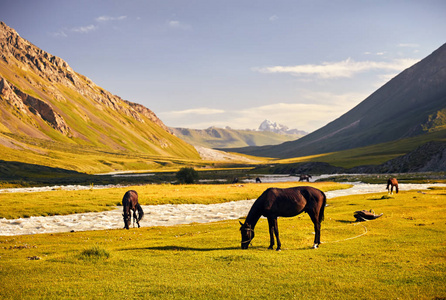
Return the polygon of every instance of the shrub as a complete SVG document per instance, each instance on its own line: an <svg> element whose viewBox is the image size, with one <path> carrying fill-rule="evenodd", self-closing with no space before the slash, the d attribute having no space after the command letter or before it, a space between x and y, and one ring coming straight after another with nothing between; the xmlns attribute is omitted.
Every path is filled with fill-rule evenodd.
<svg viewBox="0 0 446 300"><path fill-rule="evenodd" d="M177 172L176 177L179 182L182 183L190 184L195 183L196 180L198 180L198 172L193 169L194 168L188 167L184 167L186 168L182 168Z"/></svg>

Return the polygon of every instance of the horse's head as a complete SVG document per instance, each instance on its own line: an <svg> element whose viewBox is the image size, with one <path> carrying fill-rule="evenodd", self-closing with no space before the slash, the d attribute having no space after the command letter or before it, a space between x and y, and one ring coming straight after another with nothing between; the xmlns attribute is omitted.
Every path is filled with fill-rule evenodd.
<svg viewBox="0 0 446 300"><path fill-rule="evenodd" d="M241 243L241 248L244 249L248 249L249 245L254 237L254 231L251 226L252 225L246 224L248 223L243 224L239 221L240 225L241 223L241 228L240 228L242 240Z"/></svg>
<svg viewBox="0 0 446 300"><path fill-rule="evenodd" d="M131 217L130 213L126 212L123 215L124 224L124 228L127 229L129 229L131 222Z"/></svg>

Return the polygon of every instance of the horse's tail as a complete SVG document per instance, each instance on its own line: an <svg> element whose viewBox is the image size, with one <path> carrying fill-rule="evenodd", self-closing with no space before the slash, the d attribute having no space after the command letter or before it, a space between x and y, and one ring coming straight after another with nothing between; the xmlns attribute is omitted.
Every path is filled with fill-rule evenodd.
<svg viewBox="0 0 446 300"><path fill-rule="evenodd" d="M138 223L141 219L142 221L143 215L144 217L144 212L142 208L138 202L135 206L138 211Z"/></svg>
<svg viewBox="0 0 446 300"><path fill-rule="evenodd" d="M324 213L326 205L326 196L324 192L321 192L323 197L322 205L319 213L319 223L323 221L324 219Z"/></svg>

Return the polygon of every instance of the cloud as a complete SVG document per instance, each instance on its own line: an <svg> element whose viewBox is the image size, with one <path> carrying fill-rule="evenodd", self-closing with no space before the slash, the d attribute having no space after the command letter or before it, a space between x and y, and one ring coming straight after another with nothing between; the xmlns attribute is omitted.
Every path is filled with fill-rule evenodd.
<svg viewBox="0 0 446 300"><path fill-rule="evenodd" d="M188 116L205 115L209 115L220 114L225 112L224 110L209 108L204 107L202 108L198 108L190 109L179 111L173 111L161 113L165 115L178 116L183 116L190 115Z"/></svg>
<svg viewBox="0 0 446 300"><path fill-rule="evenodd" d="M307 90L300 90L299 94L300 101L306 103L277 103L241 109L227 110L208 108L208 107L158 113L160 117L166 125L174 127L181 127L197 129L203 129L214 126L223 128L227 126L236 129L257 129L261 122L266 119L277 122L286 126L310 132L323 126L337 118L354 107L369 95L358 93L335 94L327 92L315 92Z"/></svg>
<svg viewBox="0 0 446 300"><path fill-rule="evenodd" d="M284 73L296 76L312 76L320 78L349 78L359 73L377 70L380 71L401 71L411 66L420 60L413 59L398 59L388 62L364 61L355 61L349 57L347 60L336 62L324 62L319 65L310 64L291 66L277 66L261 68L256 68L253 70L262 73Z"/></svg>
<svg viewBox="0 0 446 300"><path fill-rule="evenodd" d="M223 127L228 126L235 129L257 129L261 122L266 119L288 126L289 128L302 130L310 132L323 126L335 119L346 112L346 108L342 106L330 104L315 104L293 103L276 103L270 105L260 106L242 110L229 112L221 115L220 118L215 118L211 124L207 123L195 128L206 128L212 125L219 127ZM200 125L196 123L195 125Z"/></svg>
<svg viewBox="0 0 446 300"><path fill-rule="evenodd" d="M402 43L398 44L398 47L413 48L418 48L419 46L419 44L411 43Z"/></svg>
<svg viewBox="0 0 446 300"><path fill-rule="evenodd" d="M277 15L273 15L269 17L269 20L272 22L276 21L278 18L278 16Z"/></svg>
<svg viewBox="0 0 446 300"><path fill-rule="evenodd" d="M300 91L301 101L306 103L277 103L245 109L237 112L232 112L233 115L237 117L237 121L232 121L235 123L239 122L241 127L237 127L231 123L228 125L234 128L249 128L248 124L243 124L244 120L248 121L257 120L258 125L265 119L280 123L289 127L310 132L323 126L339 117L354 107L369 95L357 93L336 94L324 92Z"/></svg>
<svg viewBox="0 0 446 300"><path fill-rule="evenodd" d="M58 38L66 38L68 35L64 32L66 31L62 29L56 32L50 33L51 36Z"/></svg>
<svg viewBox="0 0 446 300"><path fill-rule="evenodd" d="M84 26L72 28L71 30L72 32L81 33L88 33L97 29L98 27L95 25L87 25L89 26Z"/></svg>
<svg viewBox="0 0 446 300"><path fill-rule="evenodd" d="M70 29L65 28L50 34L54 37L58 37L58 38L62 37L64 38L68 37L68 36L67 32L71 32L78 33L86 34L96 30L100 28L99 27L98 25L91 24L91 25L84 26L74 27ZM100 16L95 19L96 23L103 24L107 22L116 21L120 21L124 20L128 17L126 16L113 17L109 16Z"/></svg>
<svg viewBox="0 0 446 300"><path fill-rule="evenodd" d="M172 111L162 112L158 113L159 116L167 126L176 127L181 127L195 129L202 129L207 128L211 126L219 126L222 124L219 120L225 120L224 124L228 124L227 112L223 110L204 107L200 108L196 108L184 110L176 111Z"/></svg>
<svg viewBox="0 0 446 300"><path fill-rule="evenodd" d="M192 27L189 25L181 22L177 20L172 20L168 21L168 27L174 29L186 30L190 30Z"/></svg>
<svg viewBox="0 0 446 300"><path fill-rule="evenodd" d="M98 22L102 22L117 21L121 21L126 19L128 17L126 16L113 17L109 16L101 16L94 19Z"/></svg>

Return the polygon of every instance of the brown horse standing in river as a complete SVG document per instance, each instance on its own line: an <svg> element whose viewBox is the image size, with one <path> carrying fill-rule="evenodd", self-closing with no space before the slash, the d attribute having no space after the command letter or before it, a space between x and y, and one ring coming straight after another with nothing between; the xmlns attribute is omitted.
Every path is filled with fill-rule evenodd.
<svg viewBox="0 0 446 300"><path fill-rule="evenodd" d="M277 250L281 250L281 243L279 239L279 235L277 217L292 217L304 212L309 215L314 225L315 235L313 248L317 248L320 243L320 236L321 222L324 218L324 211L326 204L326 195L321 191L315 188L307 186L296 187L283 189L277 188L270 188L263 192L261 196L254 202L247 216L244 225L240 221L241 227L240 229L242 238L241 245L242 249L247 249L254 236L254 229L261 216L265 216L268 220L270 239L270 244L268 249L273 249L274 243L274 235L276 236L277 244Z"/></svg>
<svg viewBox="0 0 446 300"><path fill-rule="evenodd" d="M135 220L139 228L140 226L139 221L143 218L144 214L142 208L138 202L138 196L137 192L133 190L128 190L125 194L122 200L123 210L123 217L125 226L124 227L125 229L129 229L131 222L131 217L130 210L134 211L133 212L133 219L135 223ZM138 215L137 216L136 211L138 211Z"/></svg>
<svg viewBox="0 0 446 300"><path fill-rule="evenodd" d="M390 178L389 180L388 178L387 185L386 189L388 190L388 193L393 194L393 189L395 186L395 190L397 194L399 191L398 186L398 182L396 178ZM391 186L391 188L389 191L389 186Z"/></svg>
<svg viewBox="0 0 446 300"><path fill-rule="evenodd" d="M299 181L305 181L305 179L308 183L310 180L310 178L312 178L312 176L308 174L301 174L299 177Z"/></svg>

